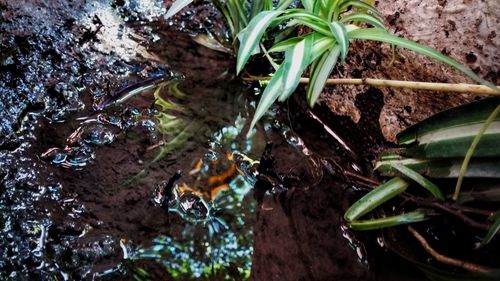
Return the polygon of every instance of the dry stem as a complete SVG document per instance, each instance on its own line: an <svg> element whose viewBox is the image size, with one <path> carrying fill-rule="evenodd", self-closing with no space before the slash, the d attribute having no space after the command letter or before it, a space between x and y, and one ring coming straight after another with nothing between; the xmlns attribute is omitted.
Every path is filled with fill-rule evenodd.
<svg viewBox="0 0 500 281"><path fill-rule="evenodd" d="M458 83L458 84L424 82L378 79L367 78L359 79L345 79L335 78L333 79L327 79L326 84L327 86L336 85L364 85L382 88L388 87L393 88L401 88L417 90L425 90L473 94L478 95L491 95L500 96L500 86L497 86L498 90L482 85ZM248 76L242 79L246 81L271 80L271 77ZM309 78L301 78L299 83L308 84L309 82Z"/></svg>

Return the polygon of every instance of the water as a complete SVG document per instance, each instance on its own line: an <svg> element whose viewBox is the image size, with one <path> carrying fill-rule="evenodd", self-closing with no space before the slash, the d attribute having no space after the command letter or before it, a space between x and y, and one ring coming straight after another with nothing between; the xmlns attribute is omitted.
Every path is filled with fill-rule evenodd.
<svg viewBox="0 0 500 281"><path fill-rule="evenodd" d="M195 278L217 273L223 278L237 274L246 279L250 273L253 240L252 225L255 204L251 190L263 145L262 133L257 131L250 140L243 139L254 103L248 102L249 90L230 75L228 60L193 43L190 37L177 32L161 20L164 9L159 1L126 1L125 5L101 1L89 4L79 3L74 12L66 12L70 7L53 3L56 14L51 20L57 22L37 34L37 21L43 22L51 14L43 12L31 22L25 24L29 31L28 44L41 46L33 49L33 60L16 46L25 44L14 38L2 40L2 48L13 50L12 56L2 57L2 65L34 65L36 73L28 66L20 75L29 75L14 81L25 82L26 87L10 87L7 83L11 76L2 77L2 90L7 98L18 96L21 101L2 99L3 108L13 106L2 128L0 172L1 246L0 279L27 280L58 280L146 278L155 274ZM175 182L167 201L155 203L155 188L171 178L179 170L183 175ZM53 63L55 58L39 53L55 44L64 61L76 53L70 73L66 65ZM58 79L50 94L45 93L45 82L51 75ZM19 22L4 21L1 32L12 32ZM181 27L193 31L204 29L191 20ZM211 65L209 74L196 66L200 64ZM24 14L13 4L7 4L6 8ZM67 16L67 26L61 26L57 21Z"/></svg>

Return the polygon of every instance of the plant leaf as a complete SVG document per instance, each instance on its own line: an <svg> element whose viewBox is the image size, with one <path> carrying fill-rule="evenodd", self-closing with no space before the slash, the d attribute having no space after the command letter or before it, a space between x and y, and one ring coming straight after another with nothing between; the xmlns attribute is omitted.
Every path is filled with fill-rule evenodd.
<svg viewBox="0 0 500 281"><path fill-rule="evenodd" d="M374 189L357 201L348 209L344 215L344 219L348 222L354 221L371 211L392 198L405 191L408 186L408 183L399 177L396 177L379 186Z"/></svg>
<svg viewBox="0 0 500 281"><path fill-rule="evenodd" d="M325 35L330 36L331 32L329 26L328 21L312 13L308 12L303 9L290 9L286 11L285 10L285 14L277 18L274 24L281 23L287 20L292 19L299 23L309 27L314 30Z"/></svg>
<svg viewBox="0 0 500 281"><path fill-rule="evenodd" d="M310 82L307 88L307 99L310 106L313 107L317 100L330 74L334 68L337 62L340 52L340 47L337 43L328 53L323 54L313 69L311 69Z"/></svg>
<svg viewBox="0 0 500 281"><path fill-rule="evenodd" d="M331 32L333 36L336 40L337 41L340 48L340 54L341 62L343 62L347 56L347 55L349 48L349 41L347 32L345 26L341 23L337 21L334 21L329 23L329 25Z"/></svg>
<svg viewBox="0 0 500 281"><path fill-rule="evenodd" d="M405 130L397 135L398 143L408 145L404 152L404 155L419 158L437 158L464 157L472 141L491 113L500 103L500 97L493 97L487 99L450 109L437 114ZM498 145L500 137L500 116L497 116L492 122L482 137L475 150L473 156L476 157L498 157L500 154L500 146Z"/></svg>
<svg viewBox="0 0 500 281"><path fill-rule="evenodd" d="M248 60L250 56L252 51L257 47L264 33L267 28L276 17L282 13L282 11L265 11L260 13L252 19L246 28L242 32L240 39L240 45L237 58L237 75L241 71Z"/></svg>
<svg viewBox="0 0 500 281"><path fill-rule="evenodd" d="M281 64L280 66L274 74L272 78L269 82L263 93L255 112L250 126L249 133L250 133L257 122L267 111L271 106L278 98L280 95L283 85L284 64Z"/></svg>
<svg viewBox="0 0 500 281"><path fill-rule="evenodd" d="M366 11L369 12L378 17L382 17L379 11L374 7L373 6L362 1L356 0L346 0L348 1L343 1L341 5L340 3L339 9L340 11L344 11L350 6L354 7L362 11Z"/></svg>
<svg viewBox="0 0 500 281"><path fill-rule="evenodd" d="M378 18L372 15L363 13L354 13L341 18L340 22L344 23L355 22L355 21L364 22L369 24L375 27L380 28L385 30L386 28L383 22Z"/></svg>
<svg viewBox="0 0 500 281"><path fill-rule="evenodd" d="M487 85L493 89L497 89L495 85L483 79L477 75L470 69L449 57L442 54L436 50L427 46L419 44L410 40L401 38L389 33L386 30L378 28L361 28L349 32L349 38L353 39L370 40L388 43L401 47L409 49L418 53L435 59L451 66L465 74L472 79L480 83Z"/></svg>
<svg viewBox="0 0 500 281"><path fill-rule="evenodd" d="M424 212L420 210L414 211L398 215L375 219L358 221L353 221L348 223L351 229L361 231L378 229L395 226L399 225L412 223L419 222L426 220L429 218Z"/></svg>
<svg viewBox="0 0 500 281"><path fill-rule="evenodd" d="M326 36L323 35L318 33L317 35L316 33L315 39L312 50L312 56L311 61L315 61L324 53L334 46L336 42L332 37Z"/></svg>
<svg viewBox="0 0 500 281"><path fill-rule="evenodd" d="M488 244L495 236L500 229L500 212L498 212L491 218L494 220L487 233L485 237L481 242L478 247L479 248L481 248Z"/></svg>
<svg viewBox="0 0 500 281"><path fill-rule="evenodd" d="M301 36L297 37L293 37L275 44L268 50L269 53L276 52L282 52L292 47L304 39L304 36Z"/></svg>
<svg viewBox="0 0 500 281"><path fill-rule="evenodd" d="M301 2L305 10L312 13L313 11L314 4L314 0L301 0Z"/></svg>
<svg viewBox="0 0 500 281"><path fill-rule="evenodd" d="M278 101L282 101L286 100L299 84L301 76L305 69L311 62L312 49L314 38L314 32L312 36L308 36L298 43L292 48L288 50L285 55L284 67L283 88L282 92Z"/></svg>
<svg viewBox="0 0 500 281"><path fill-rule="evenodd" d="M444 200L445 198L444 196L438 187L433 183L418 173L407 167L398 163L393 163L389 165L391 166L405 176L413 180L429 191L434 197L440 200Z"/></svg>
<svg viewBox="0 0 500 281"><path fill-rule="evenodd" d="M167 12L165 16L166 20L167 19L178 13L181 10L190 4L194 0L176 0L171 6Z"/></svg>
<svg viewBox="0 0 500 281"><path fill-rule="evenodd" d="M376 163L375 168L382 175L392 177L398 175L398 171L391 165L395 163L405 166L422 175L433 178L456 178L459 176L460 168L463 158L427 159L405 158L395 155L398 157L391 159L387 159L383 157ZM472 159L467 170L465 177L484 178L500 178L500 158L490 157L486 158L478 158Z"/></svg>

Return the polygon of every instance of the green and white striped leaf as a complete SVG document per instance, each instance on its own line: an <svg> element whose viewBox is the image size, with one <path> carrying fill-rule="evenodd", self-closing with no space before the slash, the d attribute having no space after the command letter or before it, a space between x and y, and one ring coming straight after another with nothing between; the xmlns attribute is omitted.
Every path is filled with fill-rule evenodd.
<svg viewBox="0 0 500 281"><path fill-rule="evenodd" d="M414 223L424 221L429 218L425 212L421 210L417 210L399 215L367 220L357 221L353 221L348 223L349 227L355 230L361 231L379 229L400 225Z"/></svg>
<svg viewBox="0 0 500 281"><path fill-rule="evenodd" d="M397 163L392 163L388 165L390 165L399 172L403 175L413 180L429 191L434 197L440 200L444 200L445 198L444 196L438 187L433 183L418 173L411 169L401 164Z"/></svg>
<svg viewBox="0 0 500 281"><path fill-rule="evenodd" d="M399 172L392 166L395 164L403 165L416 172L424 176L432 178L457 178L460 172L460 168L464 158L423 159L405 158L395 154L391 154L391 156L382 156L379 161L376 161L375 168L381 175L391 177L399 175ZM469 164L465 177L472 178L500 178L500 157L489 157L487 158L473 158Z"/></svg>
<svg viewBox="0 0 500 281"><path fill-rule="evenodd" d="M264 91L254 114L250 127L249 132L251 132L253 128L260 119L267 111L276 100L277 100L281 93L283 88L283 84L284 64L281 64L280 66L274 74L272 78L267 86Z"/></svg>
<svg viewBox="0 0 500 281"><path fill-rule="evenodd" d="M237 58L237 65L236 67L238 75L240 71L241 71L251 55L253 50L257 47L265 31L275 18L283 12L281 11L265 11L260 13L251 20L246 28L241 32L241 36L238 37L240 41L240 45Z"/></svg>
<svg viewBox="0 0 500 281"><path fill-rule="evenodd" d="M334 68L337 62L340 52L340 47L338 44L333 47L326 53L324 53L311 70L310 80L307 89L307 99L310 106L313 107L319 97L330 74Z"/></svg>
<svg viewBox="0 0 500 281"><path fill-rule="evenodd" d="M279 101L283 101L287 99L293 92L297 87L300 81L301 76L305 69L311 62L312 48L314 40L314 34L306 37L292 48L288 50L285 55L284 67L283 88L282 92L279 98Z"/></svg>
<svg viewBox="0 0 500 281"><path fill-rule="evenodd" d="M169 9L166 14L165 17L167 19L173 16L179 12L181 10L194 1L192 0L178 0L174 2Z"/></svg>
<svg viewBox="0 0 500 281"><path fill-rule="evenodd" d="M419 44L413 41L401 38L387 32L386 30L378 28L361 28L349 32L349 38L354 39L369 40L383 42L391 44L414 51L418 53L435 59L449 65L465 74L472 79L480 83L487 85L493 89L497 89L495 85L483 79L477 75L471 70L465 66L434 49L424 45Z"/></svg>
<svg viewBox="0 0 500 281"><path fill-rule="evenodd" d="M359 21L357 22L364 22L369 24L375 27L380 28L385 30L386 28L383 22L378 18L372 15L363 13L354 13L356 14L351 14L341 18L339 22L346 23Z"/></svg>
<svg viewBox="0 0 500 281"><path fill-rule="evenodd" d="M300 36L298 37L293 37L275 44L268 50L269 53L276 52L283 52L292 47L303 40L304 38L304 36Z"/></svg>
<svg viewBox="0 0 500 281"><path fill-rule="evenodd" d="M334 46L336 42L332 37L326 36L320 34L316 34L315 36L315 40L313 44L312 52L312 56L311 61L315 61L322 55L327 51Z"/></svg>
<svg viewBox="0 0 500 281"><path fill-rule="evenodd" d="M408 183L399 177L396 177L377 187L368 193L356 202L348 209L344 215L344 219L348 222L354 221L371 211L392 198L405 191L408 186Z"/></svg>
<svg viewBox="0 0 500 281"><path fill-rule="evenodd" d="M354 7L362 11L366 11L371 13L376 16L381 18L382 16L380 12L374 7L373 6L362 1L356 0L345 0L347 1L343 1L339 6L339 11L344 11L350 6Z"/></svg>
<svg viewBox="0 0 500 281"><path fill-rule="evenodd" d="M409 145L403 153L407 156L418 158L459 157L464 157L472 141L491 113L500 103L500 98L496 97L486 99L450 109L434 115L408 128L397 135L398 143L404 145ZM473 157L500 157L500 117L496 117L493 121L483 135L474 152Z"/></svg>
<svg viewBox="0 0 500 281"><path fill-rule="evenodd" d="M312 13L308 12L303 9L290 9L286 11L285 10L285 14L277 18L275 24L282 23L290 19L292 19L297 22L304 25L309 27L314 30L325 35L330 36L331 32L329 26L328 21Z"/></svg>
<svg viewBox="0 0 500 281"><path fill-rule="evenodd" d="M329 22L329 26L331 33L336 40L340 49L340 54L341 62L342 62L346 59L349 48L349 40L347 32L345 26L341 23L337 21Z"/></svg>

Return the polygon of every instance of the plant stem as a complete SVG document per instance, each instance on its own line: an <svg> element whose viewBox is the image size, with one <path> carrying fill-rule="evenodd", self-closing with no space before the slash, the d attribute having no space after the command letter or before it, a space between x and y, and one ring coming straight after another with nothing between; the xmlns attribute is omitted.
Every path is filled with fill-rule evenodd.
<svg viewBox="0 0 500 281"><path fill-rule="evenodd" d="M420 243L425 250L438 261L445 264L453 266L462 268L470 272L483 273L490 271L490 269L486 267L454 258L446 256L437 252L436 250L432 248L422 235L415 230L412 226L406 226L410 232Z"/></svg>
<svg viewBox="0 0 500 281"><path fill-rule="evenodd" d="M448 92L462 93L466 93L478 95L493 95L500 96L500 87L497 86L498 90L496 91L488 86L472 84L465 84L461 83L455 84L408 81L394 80L365 78L361 79L346 79L334 78L332 79L327 79L325 86L338 85L364 85L382 88L388 87L391 88L400 88L418 90L424 90ZM247 81L270 80L271 77L250 76L248 77L244 77L243 80ZM309 83L309 78L303 78L300 79L300 83L307 84Z"/></svg>
<svg viewBox="0 0 500 281"><path fill-rule="evenodd" d="M474 138L468 150L462 163L454 194L452 198L454 201L458 200L461 188L462 183L470 161L475 150L480 140L487 129L500 112L500 105L498 105L485 122L477 134Z"/></svg>

